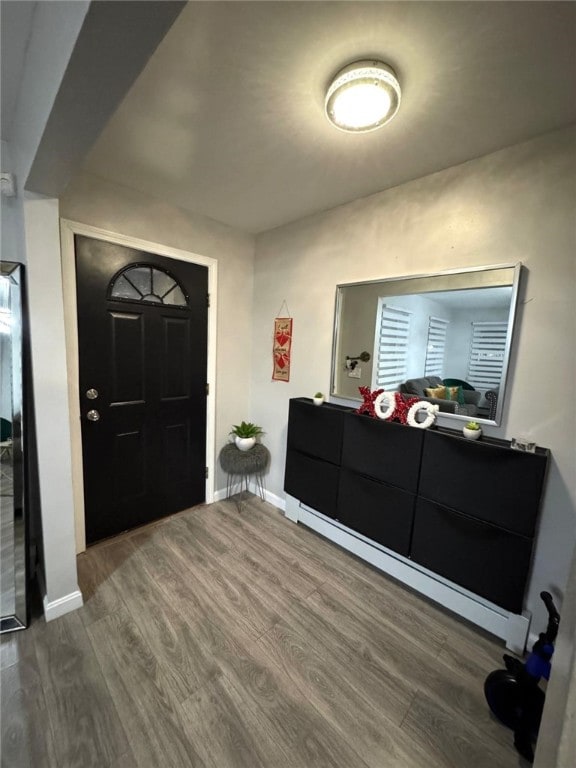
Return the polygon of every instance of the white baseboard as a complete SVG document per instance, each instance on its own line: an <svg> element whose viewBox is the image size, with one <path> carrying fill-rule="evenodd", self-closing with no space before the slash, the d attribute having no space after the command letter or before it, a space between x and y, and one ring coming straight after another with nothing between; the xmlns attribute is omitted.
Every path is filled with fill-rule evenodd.
<svg viewBox="0 0 576 768"><path fill-rule="evenodd" d="M286 507L286 501L282 498L269 491L265 490L265 500L269 503L281 510L284 511Z"/></svg>
<svg viewBox="0 0 576 768"><path fill-rule="evenodd" d="M44 595L43 602L45 620L49 622L83 606L83 597L80 591L77 590L54 601L48 601L47 595Z"/></svg>
<svg viewBox="0 0 576 768"><path fill-rule="evenodd" d="M226 497L226 489L219 489L214 492L213 496L213 500L214 502L218 502L224 500Z"/></svg>
<svg viewBox="0 0 576 768"><path fill-rule="evenodd" d="M269 503L283 511L285 510L286 503L284 499L265 489L264 492L265 500ZM221 489L214 492L214 503L226 499L226 489ZM255 495L259 496L259 490L255 482L250 481L248 490Z"/></svg>

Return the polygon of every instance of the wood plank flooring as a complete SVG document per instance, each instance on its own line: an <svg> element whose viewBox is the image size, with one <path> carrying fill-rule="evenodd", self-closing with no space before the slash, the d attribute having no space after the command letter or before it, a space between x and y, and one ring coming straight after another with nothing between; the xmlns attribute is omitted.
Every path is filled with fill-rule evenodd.
<svg viewBox="0 0 576 768"><path fill-rule="evenodd" d="M84 608L48 624L39 617L27 631L2 637L2 766L8 768L140 768L505 768L524 765L512 746L512 734L491 718L483 697L483 679L493 669L501 666L502 644L453 617L307 529L288 522L277 509L251 496L240 512L231 501L194 508L156 524L97 545L78 558L80 585L85 598Z"/></svg>

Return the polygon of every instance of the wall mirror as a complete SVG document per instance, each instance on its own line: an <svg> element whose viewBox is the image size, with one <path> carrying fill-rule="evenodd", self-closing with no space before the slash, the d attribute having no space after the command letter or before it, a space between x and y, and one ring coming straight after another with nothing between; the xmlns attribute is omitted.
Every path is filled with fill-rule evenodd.
<svg viewBox="0 0 576 768"><path fill-rule="evenodd" d="M520 263L486 267L347 284L337 285L332 362L331 396L354 401L361 400L359 386L396 391L440 402L441 417L471 420L498 425L502 416L521 269ZM433 395L424 391L439 388Z"/></svg>
<svg viewBox="0 0 576 768"><path fill-rule="evenodd" d="M17 263L0 262L0 416L0 534L0 633L25 628L28 622L26 589L28 568L27 563L28 542L25 497L23 435L23 367L22 310L23 267Z"/></svg>

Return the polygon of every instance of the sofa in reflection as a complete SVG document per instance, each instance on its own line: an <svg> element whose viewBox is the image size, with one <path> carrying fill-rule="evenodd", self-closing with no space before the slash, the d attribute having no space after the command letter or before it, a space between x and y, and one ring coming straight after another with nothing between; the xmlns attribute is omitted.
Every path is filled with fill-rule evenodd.
<svg viewBox="0 0 576 768"><path fill-rule="evenodd" d="M452 379L443 379L433 376L410 379L401 384L399 389L402 394L431 402L438 405L441 412L474 417L478 414L478 405L481 398L481 393L462 380ZM455 384L446 382L460 382ZM436 389L436 393L431 392Z"/></svg>
<svg viewBox="0 0 576 768"><path fill-rule="evenodd" d="M495 421L499 394L499 389L493 389L485 392L485 398L488 404L489 412L487 418Z"/></svg>

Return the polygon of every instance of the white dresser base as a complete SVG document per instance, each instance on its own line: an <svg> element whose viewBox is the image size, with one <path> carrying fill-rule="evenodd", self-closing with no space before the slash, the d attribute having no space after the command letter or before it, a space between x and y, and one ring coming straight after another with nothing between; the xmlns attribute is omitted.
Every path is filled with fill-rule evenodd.
<svg viewBox="0 0 576 768"><path fill-rule="evenodd" d="M304 505L298 499L286 494L285 517L296 523L300 522L394 578L474 624L504 640L508 649L519 655L523 655L527 642L531 619L531 613L524 611L522 615L511 613L452 583L324 515Z"/></svg>

